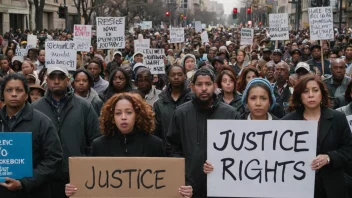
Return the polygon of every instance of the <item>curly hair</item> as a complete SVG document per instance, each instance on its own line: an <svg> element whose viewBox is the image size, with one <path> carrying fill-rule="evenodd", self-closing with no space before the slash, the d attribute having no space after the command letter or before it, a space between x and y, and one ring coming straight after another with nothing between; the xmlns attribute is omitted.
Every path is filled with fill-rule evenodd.
<svg viewBox="0 0 352 198"><path fill-rule="evenodd" d="M301 97L302 94L305 90L309 81L315 81L318 85L322 95L322 99L321 104L322 105L328 108L331 106L329 98L328 91L325 85L321 80L317 80L314 75L308 74L307 74L300 79L298 83L294 88L293 94L292 95L290 99L289 106L288 110L291 112L297 110L303 110L304 108L304 106L302 102Z"/></svg>
<svg viewBox="0 0 352 198"><path fill-rule="evenodd" d="M253 67L245 67L242 71L240 76L237 82L237 91L241 93L245 90L247 84L246 79L247 74L251 71L255 73L256 77L259 77L259 73L257 69Z"/></svg>
<svg viewBox="0 0 352 198"><path fill-rule="evenodd" d="M154 113L151 106L146 103L138 94L134 93L129 93L125 92L125 93L116 94L107 101L102 108L102 112L100 118L99 117L100 123L100 127L102 135L109 136L114 136L115 131L119 131L115 123L114 116L115 107L118 101L125 99L132 103L133 108L136 113L136 117L135 124L134 128L145 133L152 134L155 128Z"/></svg>

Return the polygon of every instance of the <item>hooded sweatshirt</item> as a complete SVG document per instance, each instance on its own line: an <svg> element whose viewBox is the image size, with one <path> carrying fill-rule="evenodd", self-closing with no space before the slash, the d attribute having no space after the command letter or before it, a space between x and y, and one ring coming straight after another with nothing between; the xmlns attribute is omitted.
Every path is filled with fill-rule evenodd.
<svg viewBox="0 0 352 198"><path fill-rule="evenodd" d="M126 82L126 85L123 90L121 90L118 92L116 92L113 86L113 80L114 76L118 70L119 69L115 69L110 73L109 78L109 85L108 87L103 93L99 94L99 96L104 103L108 100L115 94L124 92L128 92L132 90L132 87L131 82Z"/></svg>

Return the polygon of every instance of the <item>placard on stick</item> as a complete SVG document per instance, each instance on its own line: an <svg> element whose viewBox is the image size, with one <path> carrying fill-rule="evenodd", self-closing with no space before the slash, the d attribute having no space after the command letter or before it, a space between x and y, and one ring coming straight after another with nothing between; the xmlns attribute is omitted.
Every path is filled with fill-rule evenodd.
<svg viewBox="0 0 352 198"><path fill-rule="evenodd" d="M259 121L237 120L228 121L226 120L208 120L207 154L207 160L214 165L214 171L207 176L208 188L208 196L217 197L269 197L273 198L292 197L312 198L314 195L315 171L311 169L310 165L312 161L316 156L317 134L317 121L279 121L271 120ZM235 185L237 190L232 190Z"/></svg>
<svg viewBox="0 0 352 198"><path fill-rule="evenodd" d="M255 31L251 28L242 28L241 31L241 37L240 44L243 45L249 45L253 44L254 32Z"/></svg>
<svg viewBox="0 0 352 198"><path fill-rule="evenodd" d="M124 197L124 198L131 197L140 197L149 198L156 197L179 198L180 195L178 191L179 187L184 185L185 181L185 166L183 158L157 158L135 157L70 157L69 161L70 183L76 186L79 190L71 197L76 198L90 198L97 197L101 198Z"/></svg>
<svg viewBox="0 0 352 198"><path fill-rule="evenodd" d="M289 33L288 18L288 14L286 13L281 13L279 14L269 14L269 24L270 36L271 40L288 40L289 38Z"/></svg>
<svg viewBox="0 0 352 198"><path fill-rule="evenodd" d="M76 25L78 24L74 25L74 35L73 39L76 44L77 51L82 51L89 52L90 50L92 34L91 33L92 26L90 25Z"/></svg>
<svg viewBox="0 0 352 198"><path fill-rule="evenodd" d="M164 49L156 49L150 48L152 49L144 49L142 50L144 55L143 59L144 63L150 70L152 74L163 74L165 73L164 56L165 56Z"/></svg>
<svg viewBox="0 0 352 198"><path fill-rule="evenodd" d="M313 8L308 8L309 21L310 31L310 39L313 40L329 40L334 38L333 21L333 12L332 7L315 7Z"/></svg>
<svg viewBox="0 0 352 198"><path fill-rule="evenodd" d="M140 52L144 50L142 49L149 49L150 47L150 39L136 39L138 40L134 40L134 48L135 52Z"/></svg>
<svg viewBox="0 0 352 198"><path fill-rule="evenodd" d="M170 43L183 43L185 41L184 34L184 29L182 28L170 28Z"/></svg>
<svg viewBox="0 0 352 198"><path fill-rule="evenodd" d="M97 22L97 48L100 49L121 49L125 48L125 17L98 17L96 18Z"/></svg>
<svg viewBox="0 0 352 198"><path fill-rule="evenodd" d="M45 58L46 66L48 67L53 66L57 66L64 67L68 70L71 71L75 71L76 69L77 51L75 47L75 42L73 41L46 41L45 44Z"/></svg>

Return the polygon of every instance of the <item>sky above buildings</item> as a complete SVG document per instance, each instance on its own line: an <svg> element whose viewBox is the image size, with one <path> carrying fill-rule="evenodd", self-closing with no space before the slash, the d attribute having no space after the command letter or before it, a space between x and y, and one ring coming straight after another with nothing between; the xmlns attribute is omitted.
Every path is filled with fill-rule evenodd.
<svg viewBox="0 0 352 198"><path fill-rule="evenodd" d="M225 15L226 14L231 14L234 7L235 7L239 8L241 5L240 1L242 0L214 0L218 2L218 3L222 3L224 6Z"/></svg>

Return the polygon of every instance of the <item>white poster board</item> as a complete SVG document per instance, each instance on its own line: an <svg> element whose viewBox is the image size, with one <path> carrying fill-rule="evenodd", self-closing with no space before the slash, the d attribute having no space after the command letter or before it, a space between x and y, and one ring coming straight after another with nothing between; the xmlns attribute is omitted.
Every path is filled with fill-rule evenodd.
<svg viewBox="0 0 352 198"><path fill-rule="evenodd" d="M289 38L289 31L288 18L288 14L286 13L281 13L279 14L269 14L269 24L270 36L271 40L288 40Z"/></svg>
<svg viewBox="0 0 352 198"><path fill-rule="evenodd" d="M91 42L92 34L92 26L90 25L79 25L75 24L74 27L74 35L73 39L76 44L76 47L77 51L81 51L88 52L90 51Z"/></svg>
<svg viewBox="0 0 352 198"><path fill-rule="evenodd" d="M200 21L195 21L195 31L198 32L202 32L202 25Z"/></svg>
<svg viewBox="0 0 352 198"><path fill-rule="evenodd" d="M45 44L45 57L46 67L57 66L64 67L68 70L71 71L75 71L76 69L77 52L74 41L46 41Z"/></svg>
<svg viewBox="0 0 352 198"><path fill-rule="evenodd" d="M329 40L334 38L333 21L333 12L332 7L316 7L314 8L308 8L308 12L310 29L310 39L313 40Z"/></svg>
<svg viewBox="0 0 352 198"><path fill-rule="evenodd" d="M149 49L150 47L150 39L136 39L138 40L134 40L134 51L136 52L140 52L144 50L142 49Z"/></svg>
<svg viewBox="0 0 352 198"><path fill-rule="evenodd" d="M207 185L212 187L207 189L208 196L215 197L252 197L291 198L297 197L304 198L314 198L315 171L311 170L311 163L316 156L317 136L317 127L318 121L292 121L270 120L255 121L247 120L208 120L207 125L207 159L214 167L214 171L207 175Z"/></svg>
<svg viewBox="0 0 352 198"><path fill-rule="evenodd" d="M145 65L149 68L152 74L165 74L165 70L164 59L165 54L164 49L157 49L152 48L150 49L143 49L143 54L144 54L143 58L144 64Z"/></svg>
<svg viewBox="0 0 352 198"><path fill-rule="evenodd" d="M206 27L206 24L202 24L204 23L201 24L203 30L204 29L205 31Z"/></svg>
<svg viewBox="0 0 352 198"><path fill-rule="evenodd" d="M28 49L17 48L15 54L15 56L23 57L27 56L28 50Z"/></svg>
<svg viewBox="0 0 352 198"><path fill-rule="evenodd" d="M27 35L27 43L26 47L27 49L36 48L37 42L37 36L35 35Z"/></svg>
<svg viewBox="0 0 352 198"><path fill-rule="evenodd" d="M207 31L203 31L201 35L202 44L209 42L208 33Z"/></svg>
<svg viewBox="0 0 352 198"><path fill-rule="evenodd" d="M97 48L100 49L121 49L125 48L125 17L98 17L96 18L97 24Z"/></svg>
<svg viewBox="0 0 352 198"><path fill-rule="evenodd" d="M240 45L252 45L253 43L254 33L254 29L250 28L242 28L241 31L241 36Z"/></svg>
<svg viewBox="0 0 352 198"><path fill-rule="evenodd" d="M184 29L182 28L170 28L170 43L183 43L185 40L185 36Z"/></svg>
<svg viewBox="0 0 352 198"><path fill-rule="evenodd" d="M347 116L347 120L351 130L352 132L352 115L348 115L350 116Z"/></svg>
<svg viewBox="0 0 352 198"><path fill-rule="evenodd" d="M146 30L147 29L151 29L152 27L152 21L141 21L143 22L139 25L141 25L141 29Z"/></svg>

